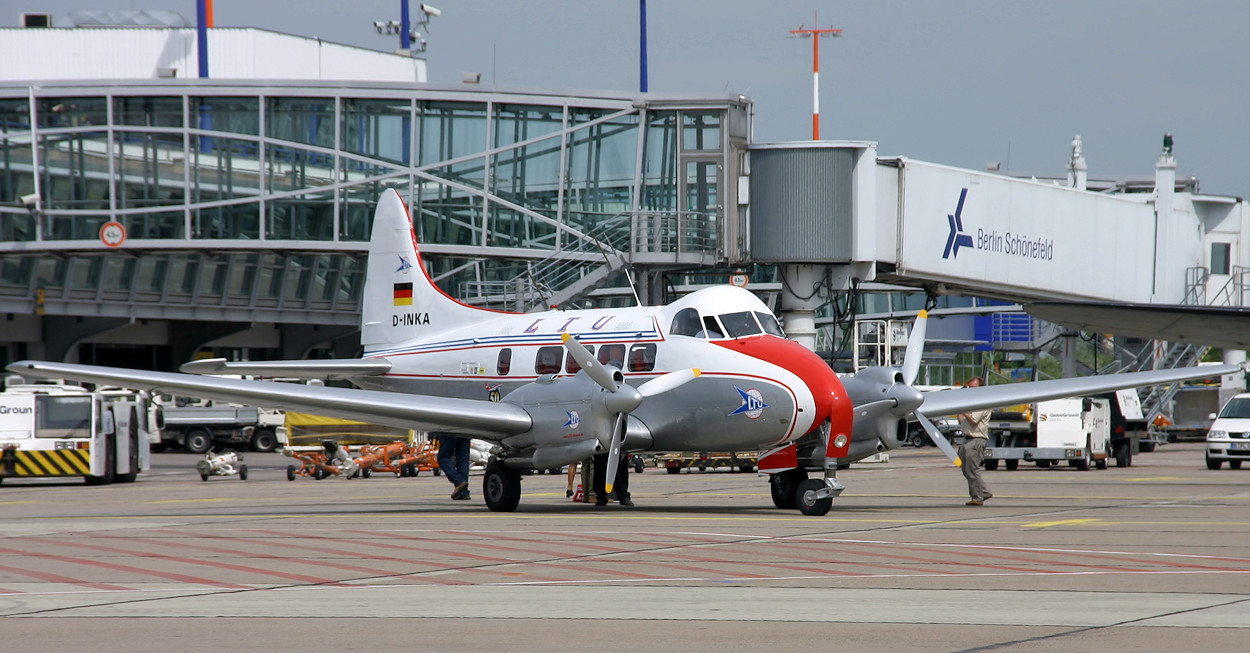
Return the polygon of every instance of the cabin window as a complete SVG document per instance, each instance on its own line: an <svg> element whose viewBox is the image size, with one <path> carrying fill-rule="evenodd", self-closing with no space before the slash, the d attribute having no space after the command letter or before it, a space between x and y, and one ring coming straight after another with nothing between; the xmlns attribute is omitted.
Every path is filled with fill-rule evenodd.
<svg viewBox="0 0 1250 653"><path fill-rule="evenodd" d="M653 370L655 366L656 350L656 345L653 343L631 345L629 357L629 368L631 372L649 372Z"/></svg>
<svg viewBox="0 0 1250 653"><path fill-rule="evenodd" d="M597 357L600 363L606 366L610 365L620 369L624 369L625 350L625 346L621 344L610 344L601 346L598 351Z"/></svg>
<svg viewBox="0 0 1250 653"><path fill-rule="evenodd" d="M564 347L560 346L548 346L539 348L536 356L535 365L535 372L540 375L545 374L558 374L561 369L561 364L563 359Z"/></svg>
<svg viewBox="0 0 1250 653"><path fill-rule="evenodd" d="M566 371L570 374L575 374L582 369L581 367L573 357L570 352L566 352L565 365ZM587 350L593 354L594 350L594 346L586 345Z"/></svg>
<svg viewBox="0 0 1250 653"><path fill-rule="evenodd" d="M701 329L701 325L699 315L696 309L688 307L681 310L674 316L670 328L670 334L674 335L695 336Z"/></svg>
<svg viewBox="0 0 1250 653"><path fill-rule="evenodd" d="M744 311L744 312L725 314L719 316L721 322L725 327L728 336L732 338L738 338L758 334L762 332L752 313Z"/></svg>
<svg viewBox="0 0 1250 653"><path fill-rule="evenodd" d="M768 313L755 312L755 316L766 333L785 338L784 332L775 316Z"/></svg>
<svg viewBox="0 0 1250 653"><path fill-rule="evenodd" d="M510 348L504 348L499 352L497 360L497 375L506 376L509 374L510 370L511 359L512 353Z"/></svg>

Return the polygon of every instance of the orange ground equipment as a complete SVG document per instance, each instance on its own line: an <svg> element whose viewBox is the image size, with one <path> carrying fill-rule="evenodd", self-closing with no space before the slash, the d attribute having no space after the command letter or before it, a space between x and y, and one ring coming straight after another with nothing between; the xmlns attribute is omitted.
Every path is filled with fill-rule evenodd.
<svg viewBox="0 0 1250 653"><path fill-rule="evenodd" d="M360 467L362 474L367 477L373 472L390 472L399 477L417 476L422 471L434 471L436 475L440 473L436 459L437 449L428 442L407 443L403 442L395 442L387 445L365 445L360 448L360 456L354 460Z"/></svg>
<svg viewBox="0 0 1250 653"><path fill-rule="evenodd" d="M283 447L282 454L300 461L300 466L287 465L287 479L293 481L296 475L310 476L317 480L333 475L346 475L349 479L361 471L355 461L351 459L349 449L345 446L327 439L319 448L307 447Z"/></svg>

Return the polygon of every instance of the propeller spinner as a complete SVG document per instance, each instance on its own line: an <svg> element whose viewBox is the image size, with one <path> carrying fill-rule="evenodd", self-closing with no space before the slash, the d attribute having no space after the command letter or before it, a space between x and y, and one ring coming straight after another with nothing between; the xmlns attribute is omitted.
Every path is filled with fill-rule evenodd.
<svg viewBox="0 0 1250 653"><path fill-rule="evenodd" d="M701 371L696 367L667 373L643 384L637 388L625 384L621 373L604 365L583 345L572 335L566 333L561 336L565 346L572 358L587 372L588 376L609 393L603 400L608 412L616 414L611 434L596 434L599 440L608 444L608 463L606 473L605 491L612 492L624 439L626 416L642 403L643 399L676 389L700 375Z"/></svg>

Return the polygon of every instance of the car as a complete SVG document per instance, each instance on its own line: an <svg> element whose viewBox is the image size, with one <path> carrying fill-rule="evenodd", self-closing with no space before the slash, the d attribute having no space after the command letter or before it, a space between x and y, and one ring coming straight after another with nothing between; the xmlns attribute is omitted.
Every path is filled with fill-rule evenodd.
<svg viewBox="0 0 1250 653"><path fill-rule="evenodd" d="M1211 414L1212 423L1206 435L1205 461L1208 469L1217 470L1227 461L1231 469L1240 469L1243 460L1250 460L1250 392L1236 395L1228 400L1218 414Z"/></svg>

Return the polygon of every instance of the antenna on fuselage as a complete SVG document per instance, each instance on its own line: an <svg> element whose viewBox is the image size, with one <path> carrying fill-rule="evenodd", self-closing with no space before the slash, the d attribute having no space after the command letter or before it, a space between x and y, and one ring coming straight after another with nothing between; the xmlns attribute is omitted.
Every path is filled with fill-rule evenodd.
<svg viewBox="0 0 1250 653"><path fill-rule="evenodd" d="M640 299L636 282L630 269L627 267L623 269L626 276L632 293L635 298L636 306L640 307L644 306Z"/></svg>

